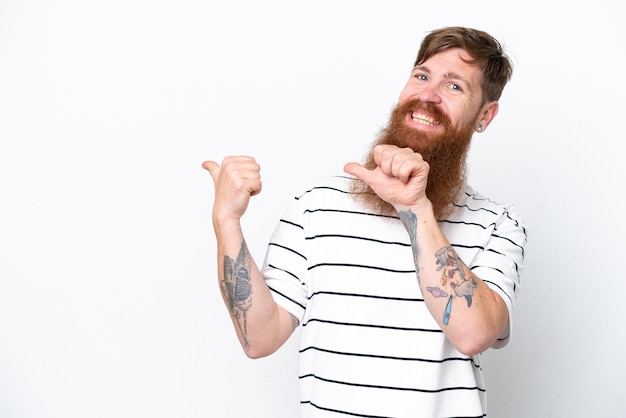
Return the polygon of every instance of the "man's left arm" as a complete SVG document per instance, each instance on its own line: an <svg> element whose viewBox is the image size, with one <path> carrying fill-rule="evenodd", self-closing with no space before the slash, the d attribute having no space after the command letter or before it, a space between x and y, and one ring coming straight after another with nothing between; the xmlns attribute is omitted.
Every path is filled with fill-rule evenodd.
<svg viewBox="0 0 626 418"><path fill-rule="evenodd" d="M468 268L450 244L440 228L430 205L423 205L415 208L407 207L398 211L400 217L409 234L411 240L418 283L424 296L424 300L429 310L451 343L461 352L468 355L474 355L482 352L493 345L506 328L509 320L508 309L502 298Z"/></svg>
<svg viewBox="0 0 626 418"><path fill-rule="evenodd" d="M345 172L359 178L371 187L378 196L394 206L410 236L418 281L428 308L446 336L459 351L468 355L478 354L493 345L506 328L509 321L508 310L502 298L473 273L458 256L441 230L435 217L432 205L426 195L426 188L429 166L420 155L409 148L401 148L391 145L379 145L374 148L374 158L377 168L370 170L357 163L348 163L344 168ZM438 260L444 260L446 267L442 273Z"/></svg>

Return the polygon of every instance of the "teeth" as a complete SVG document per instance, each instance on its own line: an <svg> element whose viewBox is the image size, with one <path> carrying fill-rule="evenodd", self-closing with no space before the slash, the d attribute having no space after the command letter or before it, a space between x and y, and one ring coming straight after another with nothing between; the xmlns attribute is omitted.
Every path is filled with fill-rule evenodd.
<svg viewBox="0 0 626 418"><path fill-rule="evenodd" d="M417 122L422 124L435 125L439 125L440 123L435 121L434 119L424 114L419 114L413 113L412 115L412 119Z"/></svg>

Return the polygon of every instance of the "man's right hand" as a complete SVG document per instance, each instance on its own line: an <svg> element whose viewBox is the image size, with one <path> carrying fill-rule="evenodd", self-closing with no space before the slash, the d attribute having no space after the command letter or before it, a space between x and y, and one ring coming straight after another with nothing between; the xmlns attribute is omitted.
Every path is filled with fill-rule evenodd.
<svg viewBox="0 0 626 418"><path fill-rule="evenodd" d="M213 179L215 188L215 197L213 209L213 218L214 222L226 222L235 220L238 221L245 212L249 202L250 197L260 193L262 186L260 174L260 167L253 157L245 156L228 156L222 162L221 168L215 161L207 161L203 162L202 167L209 171Z"/></svg>

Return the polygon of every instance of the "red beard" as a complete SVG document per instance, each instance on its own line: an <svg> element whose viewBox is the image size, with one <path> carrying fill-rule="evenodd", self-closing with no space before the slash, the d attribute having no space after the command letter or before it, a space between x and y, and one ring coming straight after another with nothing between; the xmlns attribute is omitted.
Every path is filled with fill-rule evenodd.
<svg viewBox="0 0 626 418"><path fill-rule="evenodd" d="M371 170L376 167L373 157L373 147L379 144L391 144L402 148L408 147L421 154L424 160L429 163L430 168L427 183L426 194L432 204L436 218L440 220L447 216L453 208L453 204L459 197L466 183L466 159L473 130L473 126L462 126L456 129L452 128L449 118L436 107L430 104L425 104L416 99L397 106L393 111L388 124L380 133L377 139L372 145L364 161L364 166ZM353 183L352 190L358 200L363 202L369 208L388 215L395 214L393 206L378 197L370 187L359 181ZM439 120L444 129L441 134L428 134L412 127L406 122L407 114L413 110L422 109Z"/></svg>

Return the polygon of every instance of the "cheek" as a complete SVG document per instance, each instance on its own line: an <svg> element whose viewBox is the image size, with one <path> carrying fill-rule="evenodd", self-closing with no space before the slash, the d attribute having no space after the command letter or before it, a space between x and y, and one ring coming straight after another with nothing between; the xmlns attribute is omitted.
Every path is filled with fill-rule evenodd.
<svg viewBox="0 0 626 418"><path fill-rule="evenodd" d="M449 108L450 112L449 115L452 120L456 121L456 126L464 126L473 125L476 120L476 111L472 107L464 105L459 106L454 106L453 108Z"/></svg>
<svg viewBox="0 0 626 418"><path fill-rule="evenodd" d="M412 98L416 93L416 89L409 84L411 83L407 83L401 91L398 100L399 104L401 104Z"/></svg>

